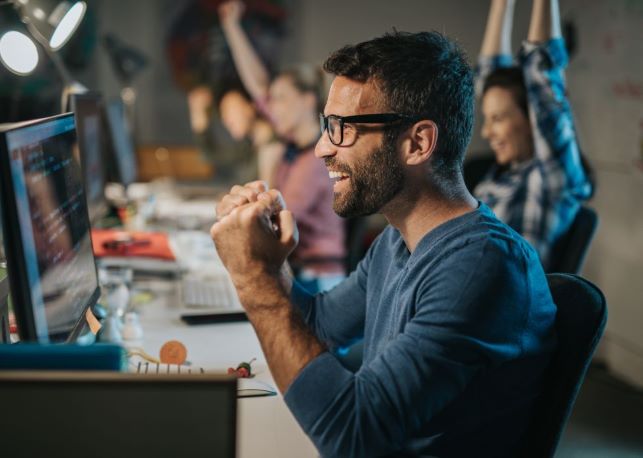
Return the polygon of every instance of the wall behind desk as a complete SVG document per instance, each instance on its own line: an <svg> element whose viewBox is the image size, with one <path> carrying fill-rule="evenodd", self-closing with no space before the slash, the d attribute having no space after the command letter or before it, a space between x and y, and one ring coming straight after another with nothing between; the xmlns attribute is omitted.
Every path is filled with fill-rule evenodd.
<svg viewBox="0 0 643 458"><path fill-rule="evenodd" d="M577 118L577 125L582 147L596 169L598 185L596 196L591 204L597 209L601 220L599 230L588 257L584 275L601 287L607 297L609 308L609 321L601 353L612 370L636 385L643 387L643 76L643 0L618 0L594 2L561 0L562 16L572 22L577 30L578 50L571 62L568 73L570 96Z"/></svg>

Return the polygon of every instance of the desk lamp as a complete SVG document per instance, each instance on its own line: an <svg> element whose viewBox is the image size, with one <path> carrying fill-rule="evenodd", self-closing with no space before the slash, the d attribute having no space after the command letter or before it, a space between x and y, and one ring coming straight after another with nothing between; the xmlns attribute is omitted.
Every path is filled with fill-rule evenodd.
<svg viewBox="0 0 643 458"><path fill-rule="evenodd" d="M31 34L41 43L52 51L58 51L71 37L80 23L86 11L86 3L81 1L38 0L12 0L11 2L16 8L22 20L27 26Z"/></svg>
<svg viewBox="0 0 643 458"><path fill-rule="evenodd" d="M67 43L77 28L84 16L87 7L85 1L33 0L0 1L0 6L13 5L32 36L41 43L46 53L51 59L64 82L65 88L63 95L63 101L67 93L87 90L73 80L65 68L60 59L55 53ZM14 30L10 30L0 36L0 60L11 72L22 76L30 74L37 66L39 59L39 54L35 43L24 33Z"/></svg>

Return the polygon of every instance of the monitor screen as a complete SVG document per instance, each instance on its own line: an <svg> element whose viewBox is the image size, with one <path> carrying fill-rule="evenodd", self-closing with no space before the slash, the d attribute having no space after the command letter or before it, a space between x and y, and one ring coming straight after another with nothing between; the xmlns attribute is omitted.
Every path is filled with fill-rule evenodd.
<svg viewBox="0 0 643 458"><path fill-rule="evenodd" d="M84 326L86 309L95 303L99 295L97 276L91 242L90 229L75 129L74 115L68 114L6 127L0 130L0 158L2 174L2 203L5 244L13 300L20 338L26 340L43 342L74 339Z"/></svg>
<svg viewBox="0 0 643 458"><path fill-rule="evenodd" d="M70 106L75 115L76 124L80 154L88 206L90 221L95 222L104 216L108 210L104 192L106 171L103 147L105 140L103 130L102 107L102 95L90 92L81 94L71 94L70 99Z"/></svg>
<svg viewBox="0 0 643 458"><path fill-rule="evenodd" d="M123 102L117 98L108 102L106 108L106 116L111 138L110 143L114 168L111 179L125 185L129 185L137 179L137 166L135 152L129 128L127 124Z"/></svg>

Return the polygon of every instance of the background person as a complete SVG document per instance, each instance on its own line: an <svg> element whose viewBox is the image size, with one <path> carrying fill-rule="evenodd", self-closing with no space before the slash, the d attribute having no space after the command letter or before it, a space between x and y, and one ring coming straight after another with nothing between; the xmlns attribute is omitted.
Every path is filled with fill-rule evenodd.
<svg viewBox="0 0 643 458"><path fill-rule="evenodd" d="M484 120L481 132L483 137L489 141L497 162L474 190L474 195L489 206L499 218L518 232L535 247L546 270L550 265L552 247L569 229L583 200L588 199L592 193L592 185L583 167L571 107L565 93L564 69L567 64L567 52L561 35L558 0L534 0L528 37L518 56L518 67L514 67L510 47L514 4L514 0L492 0L491 7L479 59L476 87L482 98L481 104Z"/></svg>
<svg viewBox="0 0 643 458"><path fill-rule="evenodd" d="M277 166L270 182L281 192L289 208L298 220L300 241L290 260L299 281L312 292L329 289L345 277L344 260L346 255L344 222L332 211L333 185L323 162L314 157L314 147L319 137L319 113L323 104L323 73L313 66L300 66L280 73L271 81L270 75L250 42L241 24L244 5L240 1L225 2L219 9L221 26L228 43L241 80L257 106L272 123L273 128L281 142L280 151L283 158ZM278 156L278 149L275 145L271 154Z"/></svg>

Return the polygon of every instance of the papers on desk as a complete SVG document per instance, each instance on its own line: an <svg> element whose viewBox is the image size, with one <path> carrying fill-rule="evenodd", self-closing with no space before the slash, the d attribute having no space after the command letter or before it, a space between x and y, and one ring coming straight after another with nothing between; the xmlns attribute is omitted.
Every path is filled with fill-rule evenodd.
<svg viewBox="0 0 643 458"><path fill-rule="evenodd" d="M248 397L269 396L273 396L277 394L276 389L269 384L255 378L239 378L237 388L237 398Z"/></svg>
<svg viewBox="0 0 643 458"><path fill-rule="evenodd" d="M129 357L128 366L128 372L148 376L178 375L190 377L197 377L203 375L227 375L225 371L221 370L206 370L202 368L185 365L167 364L148 361L137 355ZM254 378L238 378L237 389L237 398L272 396L276 395L277 391L269 383Z"/></svg>

